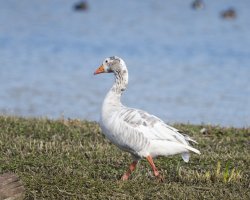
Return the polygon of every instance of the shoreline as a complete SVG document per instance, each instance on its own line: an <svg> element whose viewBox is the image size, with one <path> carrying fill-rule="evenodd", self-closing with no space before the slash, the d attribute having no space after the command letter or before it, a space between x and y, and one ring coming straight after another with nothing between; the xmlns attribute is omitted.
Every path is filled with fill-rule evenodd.
<svg viewBox="0 0 250 200"><path fill-rule="evenodd" d="M91 120L80 118L75 118L65 117L62 115L61 117L53 118L55 117L43 116L27 116L7 114L1 114L0 112L0 118L4 117L8 118L12 118L32 120L41 120L60 121L79 121L93 123L99 123L99 122L95 120ZM218 127L228 129L232 128L235 129L250 129L250 125L244 126L235 126L215 124L205 123L200 123L182 122L167 122L163 121L167 124L171 126L178 126L182 125L191 126L203 127Z"/></svg>

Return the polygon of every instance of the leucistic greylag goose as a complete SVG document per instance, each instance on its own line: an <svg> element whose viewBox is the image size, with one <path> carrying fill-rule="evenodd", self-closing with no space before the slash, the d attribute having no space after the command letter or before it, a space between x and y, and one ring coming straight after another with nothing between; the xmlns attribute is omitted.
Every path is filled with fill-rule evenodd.
<svg viewBox="0 0 250 200"><path fill-rule="evenodd" d="M121 58L114 56L105 59L100 67L96 70L94 74L107 73L113 73L115 77L115 83L107 94L103 102L100 123L101 128L106 137L119 148L131 154L133 158L133 161L130 165L128 171L125 172L121 179L123 180L127 180L132 172L134 171L139 160L143 158L146 158L153 170L155 176L161 179L161 177L153 161L153 158L159 156L168 156L177 154L181 154L184 161L188 163L190 155L189 151L200 154L200 151L190 146L189 141L197 143L187 135L183 135L176 129L166 124L160 119L153 115L141 110L127 107L121 103L121 96L128 83L128 71L125 63Z"/></svg>

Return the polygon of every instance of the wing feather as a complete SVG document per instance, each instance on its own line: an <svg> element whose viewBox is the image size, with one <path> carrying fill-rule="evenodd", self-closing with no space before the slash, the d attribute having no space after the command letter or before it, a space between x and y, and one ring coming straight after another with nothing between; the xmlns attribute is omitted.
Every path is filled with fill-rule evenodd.
<svg viewBox="0 0 250 200"><path fill-rule="evenodd" d="M179 131L179 130L166 124L160 119L159 118L144 111L136 109L130 108L125 108L119 113L119 118L123 121L129 126L141 133L143 133L144 137L151 140L165 140L173 142L181 143L187 145L189 145L188 141L191 141L196 142L184 134L183 136Z"/></svg>

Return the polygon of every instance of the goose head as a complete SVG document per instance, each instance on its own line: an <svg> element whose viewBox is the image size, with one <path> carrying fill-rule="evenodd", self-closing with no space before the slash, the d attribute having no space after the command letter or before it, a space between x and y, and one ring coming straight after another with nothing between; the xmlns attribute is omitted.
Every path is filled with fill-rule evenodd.
<svg viewBox="0 0 250 200"><path fill-rule="evenodd" d="M111 87L111 91L116 93L120 95L126 88L126 87L128 83L128 73L126 65L124 61L120 58L116 56L112 56L107 58L106 58L101 65L94 73L94 75L96 75L102 73L113 73L115 77L115 82L112 88Z"/></svg>
<svg viewBox="0 0 250 200"><path fill-rule="evenodd" d="M120 58L116 56L113 56L106 58L101 65L94 73L94 75L96 75L102 73L111 73L120 74L127 73L127 70L125 62Z"/></svg>

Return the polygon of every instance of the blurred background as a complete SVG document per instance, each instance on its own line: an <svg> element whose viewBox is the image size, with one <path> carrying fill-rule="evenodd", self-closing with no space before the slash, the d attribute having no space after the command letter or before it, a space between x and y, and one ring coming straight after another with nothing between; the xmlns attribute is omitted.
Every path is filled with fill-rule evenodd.
<svg viewBox="0 0 250 200"><path fill-rule="evenodd" d="M89 1L63 0L0 0L0 114L37 117L62 118L76 118L99 121L102 102L114 79L111 74L105 75L93 76L94 71L106 57L116 55L124 59L129 70L129 86L123 97L123 103L130 107L144 109L170 123L201 123L226 126L245 127L250 125L250 4L250 0L211 0L207 1L159 0L145 0L141 1L127 0L93 0Z"/></svg>

